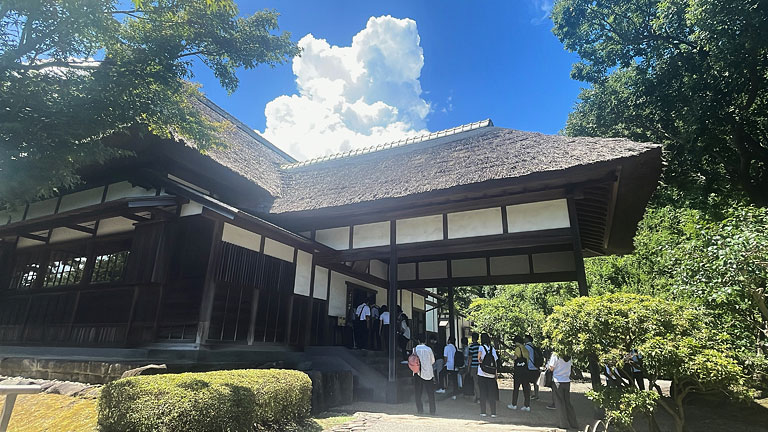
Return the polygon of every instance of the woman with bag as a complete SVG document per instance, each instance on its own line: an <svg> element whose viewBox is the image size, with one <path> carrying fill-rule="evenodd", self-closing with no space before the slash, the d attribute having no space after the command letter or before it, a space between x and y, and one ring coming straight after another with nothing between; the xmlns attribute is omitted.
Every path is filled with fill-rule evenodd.
<svg viewBox="0 0 768 432"><path fill-rule="evenodd" d="M517 405L520 387L523 389L524 399L524 405L520 410L530 412L531 388L531 375L529 371L529 353L523 344L523 338L519 336L515 336L513 340L515 344L514 355L514 367L513 371L514 383L513 398L512 403L507 406L510 410L518 410Z"/></svg>
<svg viewBox="0 0 768 432"><path fill-rule="evenodd" d="M555 404L556 408L559 412L559 419L560 427L564 429L578 429L577 420L574 408L570 401L570 378L572 365L570 356L563 354L559 356L557 354L553 354L548 364L548 368L553 374L553 383L554 381L553 391L555 398Z"/></svg>
<svg viewBox="0 0 768 432"><path fill-rule="evenodd" d="M481 334L481 344L478 350L478 358L479 362L478 375L481 412L482 417L487 416L486 411L486 400L490 405L491 417L496 418L496 402L499 396L498 384L496 380L498 355L495 349L491 344L490 336L486 333Z"/></svg>

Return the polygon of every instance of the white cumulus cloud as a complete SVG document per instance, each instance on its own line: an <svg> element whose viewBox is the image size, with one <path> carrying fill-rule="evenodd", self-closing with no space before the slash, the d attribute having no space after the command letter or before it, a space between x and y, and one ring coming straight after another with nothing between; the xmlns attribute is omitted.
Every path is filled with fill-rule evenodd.
<svg viewBox="0 0 768 432"><path fill-rule="evenodd" d="M293 60L293 71L296 77L298 95L281 95L265 106L266 126L263 135L277 146L300 160L377 144L427 132L425 119L430 110L430 104L422 98L422 91L419 79L424 62L416 21L383 16L369 18L365 28L354 36L350 46L333 46L309 33L298 42L303 54Z"/></svg>

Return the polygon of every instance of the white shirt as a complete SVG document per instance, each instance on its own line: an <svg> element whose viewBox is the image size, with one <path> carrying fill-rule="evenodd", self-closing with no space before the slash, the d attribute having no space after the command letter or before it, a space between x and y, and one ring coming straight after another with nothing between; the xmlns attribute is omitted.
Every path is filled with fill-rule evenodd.
<svg viewBox="0 0 768 432"><path fill-rule="evenodd" d="M368 316L370 316L370 308L364 303L360 305L359 305L356 310L356 315L360 318L357 318L361 321L365 321Z"/></svg>
<svg viewBox="0 0 768 432"><path fill-rule="evenodd" d="M486 354L486 348L481 344L478 351L480 362L482 365L482 361ZM489 378L495 378L495 375L489 374L483 371L479 365L478 368L478 376L481 376ZM491 352L495 360L498 361L498 355L495 348L491 347Z"/></svg>
<svg viewBox="0 0 768 432"><path fill-rule="evenodd" d="M446 368L451 371L456 370L454 363L454 357L457 351L455 345L451 344L447 344L444 349L444 353L443 354L446 359Z"/></svg>
<svg viewBox="0 0 768 432"><path fill-rule="evenodd" d="M561 383L570 382L570 379L572 363L571 361L565 361L557 356L558 355L553 354L548 364L548 367L553 367L553 381Z"/></svg>
<svg viewBox="0 0 768 432"><path fill-rule="evenodd" d="M419 357L421 367L421 371L418 375L425 380L432 380L434 377L433 365L435 362L434 354L430 348L424 344L421 344L414 347L413 352L415 354Z"/></svg>
<svg viewBox="0 0 768 432"><path fill-rule="evenodd" d="M382 313L381 312L380 319L383 325L389 325L390 323L390 315L388 311L386 311Z"/></svg>
<svg viewBox="0 0 768 432"><path fill-rule="evenodd" d="M405 321L402 321L401 324L402 335L407 339L411 340L411 334L410 329Z"/></svg>

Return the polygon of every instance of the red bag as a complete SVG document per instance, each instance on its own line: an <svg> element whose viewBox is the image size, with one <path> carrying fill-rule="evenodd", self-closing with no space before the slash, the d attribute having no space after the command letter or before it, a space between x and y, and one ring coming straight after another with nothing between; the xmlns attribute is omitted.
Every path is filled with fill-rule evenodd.
<svg viewBox="0 0 768 432"><path fill-rule="evenodd" d="M420 358L414 353L408 357L408 366L411 371L415 374L420 374L421 370Z"/></svg>

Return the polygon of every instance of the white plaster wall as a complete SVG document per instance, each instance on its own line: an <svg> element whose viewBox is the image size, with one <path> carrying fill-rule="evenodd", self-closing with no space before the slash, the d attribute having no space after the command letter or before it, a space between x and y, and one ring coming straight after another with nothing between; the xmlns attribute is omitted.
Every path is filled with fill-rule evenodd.
<svg viewBox="0 0 768 432"><path fill-rule="evenodd" d="M452 277L462 277L485 276L487 275L487 264L485 258L470 258L472 259L451 260Z"/></svg>
<svg viewBox="0 0 768 432"><path fill-rule="evenodd" d="M447 278L447 261L429 261L419 263L419 279L432 279Z"/></svg>
<svg viewBox="0 0 768 432"><path fill-rule="evenodd" d="M376 292L376 300L375 300L377 305L384 305L388 303L387 294L387 290L377 287L373 287Z"/></svg>
<svg viewBox="0 0 768 432"><path fill-rule="evenodd" d="M297 253L297 257L295 278L294 293L306 296L309 296L310 290L310 284L312 265L312 255L299 249Z"/></svg>
<svg viewBox="0 0 768 432"><path fill-rule="evenodd" d="M388 268L387 264L381 261L377 260L371 260L369 263L369 273L374 276L378 277L382 279L388 280Z"/></svg>
<svg viewBox="0 0 768 432"><path fill-rule="evenodd" d="M264 253L273 257L289 262L293 262L294 248L266 237L264 245Z"/></svg>
<svg viewBox="0 0 768 432"><path fill-rule="evenodd" d="M315 240L322 244L323 244L337 250L342 250L349 249L349 227L341 227L335 228L321 230L317 230L315 234Z"/></svg>
<svg viewBox="0 0 768 432"><path fill-rule="evenodd" d="M194 201L190 201L190 202L182 205L181 207L180 216L183 217L197 215L202 213L203 209L203 205Z"/></svg>
<svg viewBox="0 0 768 432"><path fill-rule="evenodd" d="M9 223L12 223L21 221L24 215L25 207L26 206L19 206L12 211L8 211L9 221Z"/></svg>
<svg viewBox="0 0 768 432"><path fill-rule="evenodd" d="M104 187L99 187L97 188L89 189L71 194L65 195L62 198L59 208L59 213L101 203L104 190Z"/></svg>
<svg viewBox="0 0 768 432"><path fill-rule="evenodd" d="M319 299L323 300L327 300L328 276L328 269L322 267L316 266L315 271L314 290L313 297Z"/></svg>
<svg viewBox="0 0 768 432"><path fill-rule="evenodd" d="M425 300L424 296L415 294L413 296L413 307L414 307L421 310L426 310L425 305Z"/></svg>
<svg viewBox="0 0 768 432"><path fill-rule="evenodd" d="M503 230L501 211L501 207L475 210L447 214L448 226L448 238L462 238L498 234L502 234Z"/></svg>
<svg viewBox="0 0 768 432"><path fill-rule="evenodd" d="M97 236L101 236L115 233L131 231L134 229L134 224L135 222L129 219L121 217L114 217L100 220L97 231Z"/></svg>
<svg viewBox="0 0 768 432"><path fill-rule="evenodd" d="M404 313L411 319L413 318L412 303L412 292L405 290L401 290L401 297L402 295L401 303L401 307Z"/></svg>
<svg viewBox="0 0 768 432"><path fill-rule="evenodd" d="M389 245L390 235L390 222L380 222L353 226L353 248L360 248Z"/></svg>
<svg viewBox="0 0 768 432"><path fill-rule="evenodd" d="M47 200L36 202L29 205L29 209L27 211L26 220L28 220L36 218L53 214L55 211L58 198L52 198Z"/></svg>
<svg viewBox="0 0 768 432"><path fill-rule="evenodd" d="M548 272L571 271L575 270L574 253L569 251L564 252L557 252L534 254L533 257L533 262L534 272L539 273Z"/></svg>
<svg viewBox="0 0 768 432"><path fill-rule="evenodd" d="M396 240L398 244L402 244L409 243L426 241L443 240L443 234L442 215L432 215L428 216L398 220L396 221Z"/></svg>
<svg viewBox="0 0 768 432"><path fill-rule="evenodd" d="M44 242L40 242L36 240L26 238L22 237L19 237L16 245L17 249L20 249L35 246L46 244Z"/></svg>
<svg viewBox="0 0 768 432"><path fill-rule="evenodd" d="M156 192L154 189L146 189L139 186L134 186L129 182L125 181L108 185L108 188L106 197L106 201L110 201L125 198L144 197L155 196Z"/></svg>
<svg viewBox="0 0 768 432"><path fill-rule="evenodd" d="M505 256L491 257L490 259L491 275L502 275L525 274L530 273L529 264L529 260L527 255L519 255L517 256Z"/></svg>
<svg viewBox="0 0 768 432"><path fill-rule="evenodd" d="M398 280L416 280L416 263L405 263L403 264L398 264Z"/></svg>
<svg viewBox="0 0 768 432"><path fill-rule="evenodd" d="M437 330L437 315L436 310L428 310L426 313L426 330L429 332L436 332Z"/></svg>
<svg viewBox="0 0 768 432"><path fill-rule="evenodd" d="M231 224L225 223L223 228L222 237L222 241L226 242L258 252L260 252L261 242L261 235L252 232Z"/></svg>
<svg viewBox="0 0 768 432"><path fill-rule="evenodd" d="M508 224L508 232L519 232L570 227L567 200L565 199L553 200L513 205L506 207Z"/></svg>
<svg viewBox="0 0 768 432"><path fill-rule="evenodd" d="M76 230L64 227L56 228L52 229L51 237L48 243L54 243L91 237L91 234Z"/></svg>
<svg viewBox="0 0 768 432"><path fill-rule="evenodd" d="M329 307L328 312L329 316L333 316L342 317L346 316L346 295L347 291L346 280L344 276L336 272L331 272L331 277L329 299Z"/></svg>

